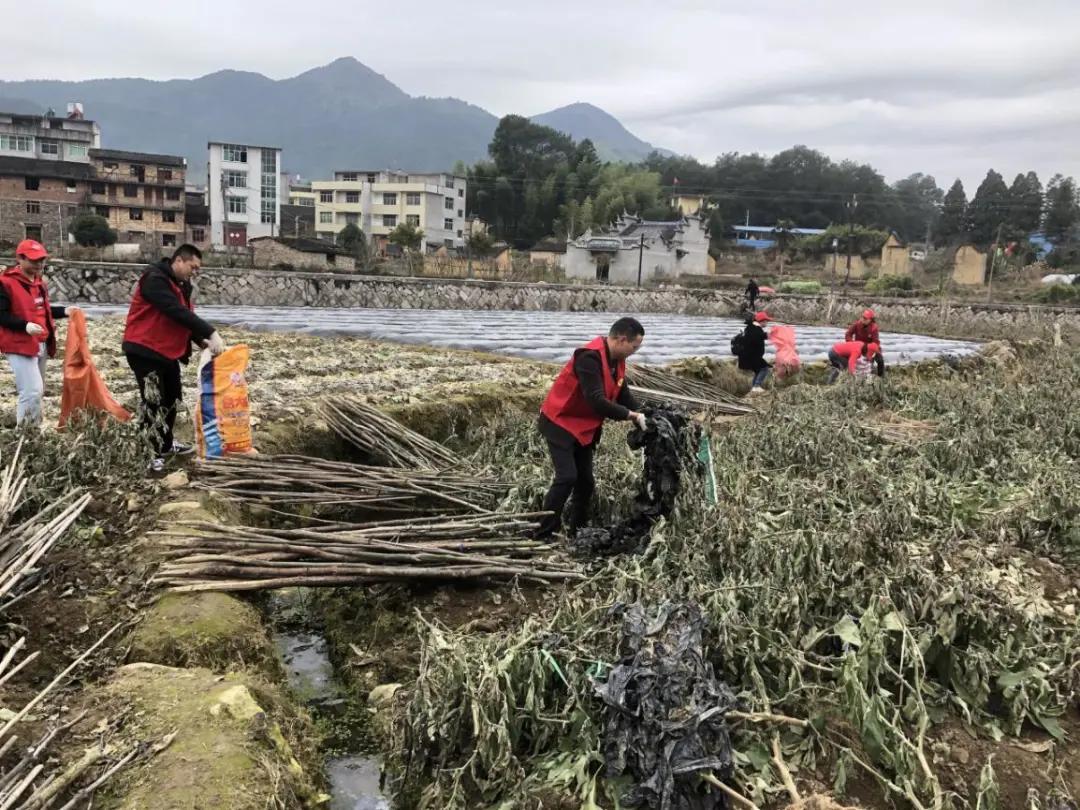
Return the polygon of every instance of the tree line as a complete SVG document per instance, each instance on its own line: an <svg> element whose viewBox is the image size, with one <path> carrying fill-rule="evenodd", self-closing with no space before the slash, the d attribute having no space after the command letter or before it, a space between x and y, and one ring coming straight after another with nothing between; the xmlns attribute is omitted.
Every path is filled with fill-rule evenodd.
<svg viewBox="0 0 1080 810"><path fill-rule="evenodd" d="M489 147L489 159L467 168L469 211L489 223L495 236L523 249L545 237L576 237L588 229L606 227L624 211L651 219L674 219L678 215L670 207L671 193L702 194L709 202L709 225L714 245L719 246L735 224L775 225L787 221L800 227L823 228L840 224L895 232L903 239L941 247L967 241L986 247L1001 233L1003 240L1015 242L1038 230L1057 242L1075 238L1080 212L1075 180L1057 173L1044 187L1035 171L1018 174L1010 185L992 168L969 200L960 179L945 192L932 175L917 173L891 184L871 165L848 160L836 162L822 152L799 145L773 155L726 153L709 165L690 157L654 153L639 164L602 163L591 141L576 142L563 133L512 114L501 119Z"/></svg>

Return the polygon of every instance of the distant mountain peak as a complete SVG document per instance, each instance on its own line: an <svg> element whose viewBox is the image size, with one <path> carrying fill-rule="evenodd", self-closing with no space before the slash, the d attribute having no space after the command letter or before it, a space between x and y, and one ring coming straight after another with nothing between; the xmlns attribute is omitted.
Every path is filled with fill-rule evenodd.
<svg viewBox="0 0 1080 810"><path fill-rule="evenodd" d="M594 143L601 158L607 160L634 162L640 161L654 151L664 151L635 136L625 128L619 120L605 110L586 102L575 102L530 118L536 123L551 127L567 134L578 141L588 138Z"/></svg>

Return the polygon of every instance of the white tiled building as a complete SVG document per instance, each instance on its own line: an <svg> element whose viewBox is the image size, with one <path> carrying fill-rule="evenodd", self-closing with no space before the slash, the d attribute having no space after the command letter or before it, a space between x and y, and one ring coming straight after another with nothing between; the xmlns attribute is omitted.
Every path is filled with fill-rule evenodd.
<svg viewBox="0 0 1080 810"><path fill-rule="evenodd" d="M445 173L414 173L390 171L337 171L332 181L314 181L311 185L316 207L316 233L319 238L333 240L347 224L357 224L369 239L376 241L389 235L399 223L409 222L423 230L425 244L432 246L462 247L465 241L466 178Z"/></svg>
<svg viewBox="0 0 1080 810"><path fill-rule="evenodd" d="M211 242L216 247L236 246L245 247L252 238L279 235L282 199L280 190L281 152L280 148L217 142L209 142L208 191L212 232Z"/></svg>

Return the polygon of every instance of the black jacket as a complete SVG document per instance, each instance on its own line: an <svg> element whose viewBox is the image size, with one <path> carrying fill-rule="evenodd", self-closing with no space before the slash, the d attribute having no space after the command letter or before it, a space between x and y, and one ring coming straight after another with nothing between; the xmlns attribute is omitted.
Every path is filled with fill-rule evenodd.
<svg viewBox="0 0 1080 810"><path fill-rule="evenodd" d="M615 402L608 400L605 395L603 381L603 366L598 350L578 349L574 356L574 370L585 398L596 413L607 419L622 421L629 419L630 412L639 410L639 406L630 391L628 385L623 385ZM570 446L577 442L569 432L552 422L542 413L539 420L540 432L550 441L561 446ZM617 365L609 356L609 364L613 380L617 374ZM598 429L593 442L594 447L598 442L602 431Z"/></svg>
<svg viewBox="0 0 1080 810"><path fill-rule="evenodd" d="M193 288L189 281L181 281L172 271L170 259L163 259L157 263L147 267L139 283L143 298L152 306L161 311L164 315L186 327L190 330L193 341L202 341L208 338L215 330L213 326L199 317L187 307L186 302L191 300ZM140 344L124 340L122 347L123 352L160 362L171 363L170 359ZM190 357L190 343L187 351L179 361L186 363ZM171 284L176 284L180 288L183 300L176 293Z"/></svg>
<svg viewBox="0 0 1080 810"><path fill-rule="evenodd" d="M766 333L756 322L748 322L744 330L743 347L742 351L738 358L738 365L740 369L756 372L772 366L764 359L766 344Z"/></svg>

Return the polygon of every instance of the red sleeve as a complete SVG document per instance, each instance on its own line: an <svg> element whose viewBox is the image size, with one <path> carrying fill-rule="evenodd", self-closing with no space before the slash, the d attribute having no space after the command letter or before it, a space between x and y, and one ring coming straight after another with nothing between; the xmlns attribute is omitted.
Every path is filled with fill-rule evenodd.
<svg viewBox="0 0 1080 810"><path fill-rule="evenodd" d="M844 338L845 342L852 341L855 335L856 324L852 324L847 330Z"/></svg>
<svg viewBox="0 0 1080 810"><path fill-rule="evenodd" d="M870 342L878 343L880 347L880 337L878 325L875 323L870 323Z"/></svg>

